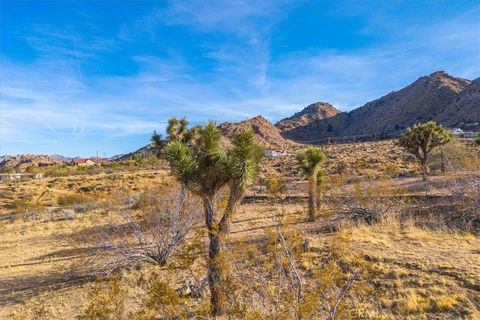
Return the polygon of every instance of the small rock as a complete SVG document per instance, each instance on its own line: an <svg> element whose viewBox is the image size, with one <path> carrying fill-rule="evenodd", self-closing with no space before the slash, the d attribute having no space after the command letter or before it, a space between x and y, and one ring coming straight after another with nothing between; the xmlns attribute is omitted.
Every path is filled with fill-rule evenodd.
<svg viewBox="0 0 480 320"><path fill-rule="evenodd" d="M71 209L63 209L60 211L60 215L64 217L62 218L66 220L71 220L75 219L75 211Z"/></svg>
<svg viewBox="0 0 480 320"><path fill-rule="evenodd" d="M181 297L187 296L191 294L191 288L189 284L186 284L181 287L182 288L177 289L177 294Z"/></svg>
<svg viewBox="0 0 480 320"><path fill-rule="evenodd" d="M74 212L77 213L83 213L87 210L86 209L84 205L79 205L74 207Z"/></svg>

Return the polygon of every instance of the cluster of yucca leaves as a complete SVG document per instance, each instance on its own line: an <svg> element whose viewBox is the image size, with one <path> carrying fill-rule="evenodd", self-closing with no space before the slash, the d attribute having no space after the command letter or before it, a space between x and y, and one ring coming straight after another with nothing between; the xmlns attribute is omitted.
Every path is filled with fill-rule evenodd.
<svg viewBox="0 0 480 320"><path fill-rule="evenodd" d="M446 144L452 140L452 134L447 130L441 126L438 125L434 122L430 121L425 123L415 125L405 130L399 138L399 145L407 151L415 156L420 165L422 176L426 180L428 155L435 147L441 146Z"/></svg>

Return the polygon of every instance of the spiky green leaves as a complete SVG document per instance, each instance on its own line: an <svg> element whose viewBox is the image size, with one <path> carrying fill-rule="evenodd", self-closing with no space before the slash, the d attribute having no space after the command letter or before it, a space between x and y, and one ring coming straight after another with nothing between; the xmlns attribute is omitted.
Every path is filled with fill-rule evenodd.
<svg viewBox="0 0 480 320"><path fill-rule="evenodd" d="M316 182L318 187L322 186L324 183L326 179L327 175L326 171L322 169L319 169L316 175Z"/></svg>
<svg viewBox="0 0 480 320"><path fill-rule="evenodd" d="M404 133L402 133L399 139L399 145L405 149L408 152L416 156L420 160L426 157L427 154L434 148L445 144L451 141L452 135L449 131L433 122L431 121L426 123L415 125L413 127L406 129Z"/></svg>
<svg viewBox="0 0 480 320"><path fill-rule="evenodd" d="M182 184L188 185L198 179L197 174L197 164L190 150L187 145L183 143L178 141L168 143L166 150L166 158L170 165L173 174Z"/></svg>
<svg viewBox="0 0 480 320"><path fill-rule="evenodd" d="M258 175L260 168L260 163L264 155L264 151L262 147L254 142L254 134L252 130L250 130L234 135L232 141L233 147L227 151L229 177L233 184L243 185L251 181Z"/></svg>
<svg viewBox="0 0 480 320"><path fill-rule="evenodd" d="M297 155L297 160L300 166L307 176L312 176L317 174L321 168L321 163L326 160L326 155L319 148L315 147L310 147Z"/></svg>
<svg viewBox="0 0 480 320"><path fill-rule="evenodd" d="M153 134L151 138L151 142L153 143L155 148L157 151L157 157L159 158L162 156L163 150L166 144L166 143L163 139L162 141L162 136L159 134L154 130Z"/></svg>
<svg viewBox="0 0 480 320"><path fill-rule="evenodd" d="M182 140L171 141L167 147L167 160L169 161L173 174L177 177L179 181L186 185L192 190L200 194L207 193L214 193L221 187L227 183L238 186L244 185L250 181L258 174L260 162L263 156L263 149L253 141L253 132L249 131L240 133L235 135L232 140L232 147L227 150L221 145L221 135L214 121L210 122L203 126L197 126L184 133L184 137L188 136L191 137L191 142L181 141ZM172 120L172 124L177 123Z"/></svg>
<svg viewBox="0 0 480 320"><path fill-rule="evenodd" d="M174 118L170 118L168 121L167 129L166 129L168 136L168 140L171 141L177 141L188 142L184 140L188 135L187 136L188 128L188 122L185 117L184 117L180 119Z"/></svg>

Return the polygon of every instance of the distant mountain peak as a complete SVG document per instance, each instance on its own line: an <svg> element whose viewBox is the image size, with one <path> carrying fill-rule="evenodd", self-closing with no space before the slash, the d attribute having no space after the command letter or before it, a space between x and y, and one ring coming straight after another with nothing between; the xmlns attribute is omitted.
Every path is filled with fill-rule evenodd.
<svg viewBox="0 0 480 320"><path fill-rule="evenodd" d="M445 76L449 76L450 78L450 75L446 72L442 70L438 70L440 71L436 71L430 74L429 77Z"/></svg>
<svg viewBox="0 0 480 320"><path fill-rule="evenodd" d="M447 87L456 92L457 93L465 89L469 85L471 81L466 79L461 78L452 76L444 71L436 71L427 76L422 77L412 84L413 85L417 84L420 82L427 83L435 87Z"/></svg>
<svg viewBox="0 0 480 320"><path fill-rule="evenodd" d="M219 128L223 136L229 139L235 134L241 132L251 129L255 134L255 141L267 149L273 149L284 148L289 142L284 139L281 135L279 129L277 128L266 119L262 115L236 123L226 122L219 125Z"/></svg>
<svg viewBox="0 0 480 320"><path fill-rule="evenodd" d="M243 121L241 122L260 122L267 123L271 124L270 123L266 118L261 115L258 115L254 117Z"/></svg>
<svg viewBox="0 0 480 320"><path fill-rule="evenodd" d="M304 112L305 113L309 112L316 113L339 113L340 111L334 107L334 106L329 103L325 102L316 102L309 105L303 109L300 113Z"/></svg>
<svg viewBox="0 0 480 320"><path fill-rule="evenodd" d="M315 121L329 118L341 113L341 112L329 103L323 102L317 102L309 105L299 112L296 113L292 116L281 120L274 125L282 131L287 131L292 128L303 126Z"/></svg>

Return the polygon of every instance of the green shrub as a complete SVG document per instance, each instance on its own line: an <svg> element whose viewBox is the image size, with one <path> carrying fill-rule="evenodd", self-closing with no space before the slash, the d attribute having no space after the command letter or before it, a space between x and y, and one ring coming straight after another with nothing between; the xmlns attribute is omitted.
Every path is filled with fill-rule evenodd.
<svg viewBox="0 0 480 320"><path fill-rule="evenodd" d="M125 320L130 319L130 316L126 314L125 303L128 291L122 283L120 276L116 276L106 281L99 280L94 286L88 296L86 306L82 313L77 317L81 320Z"/></svg>

